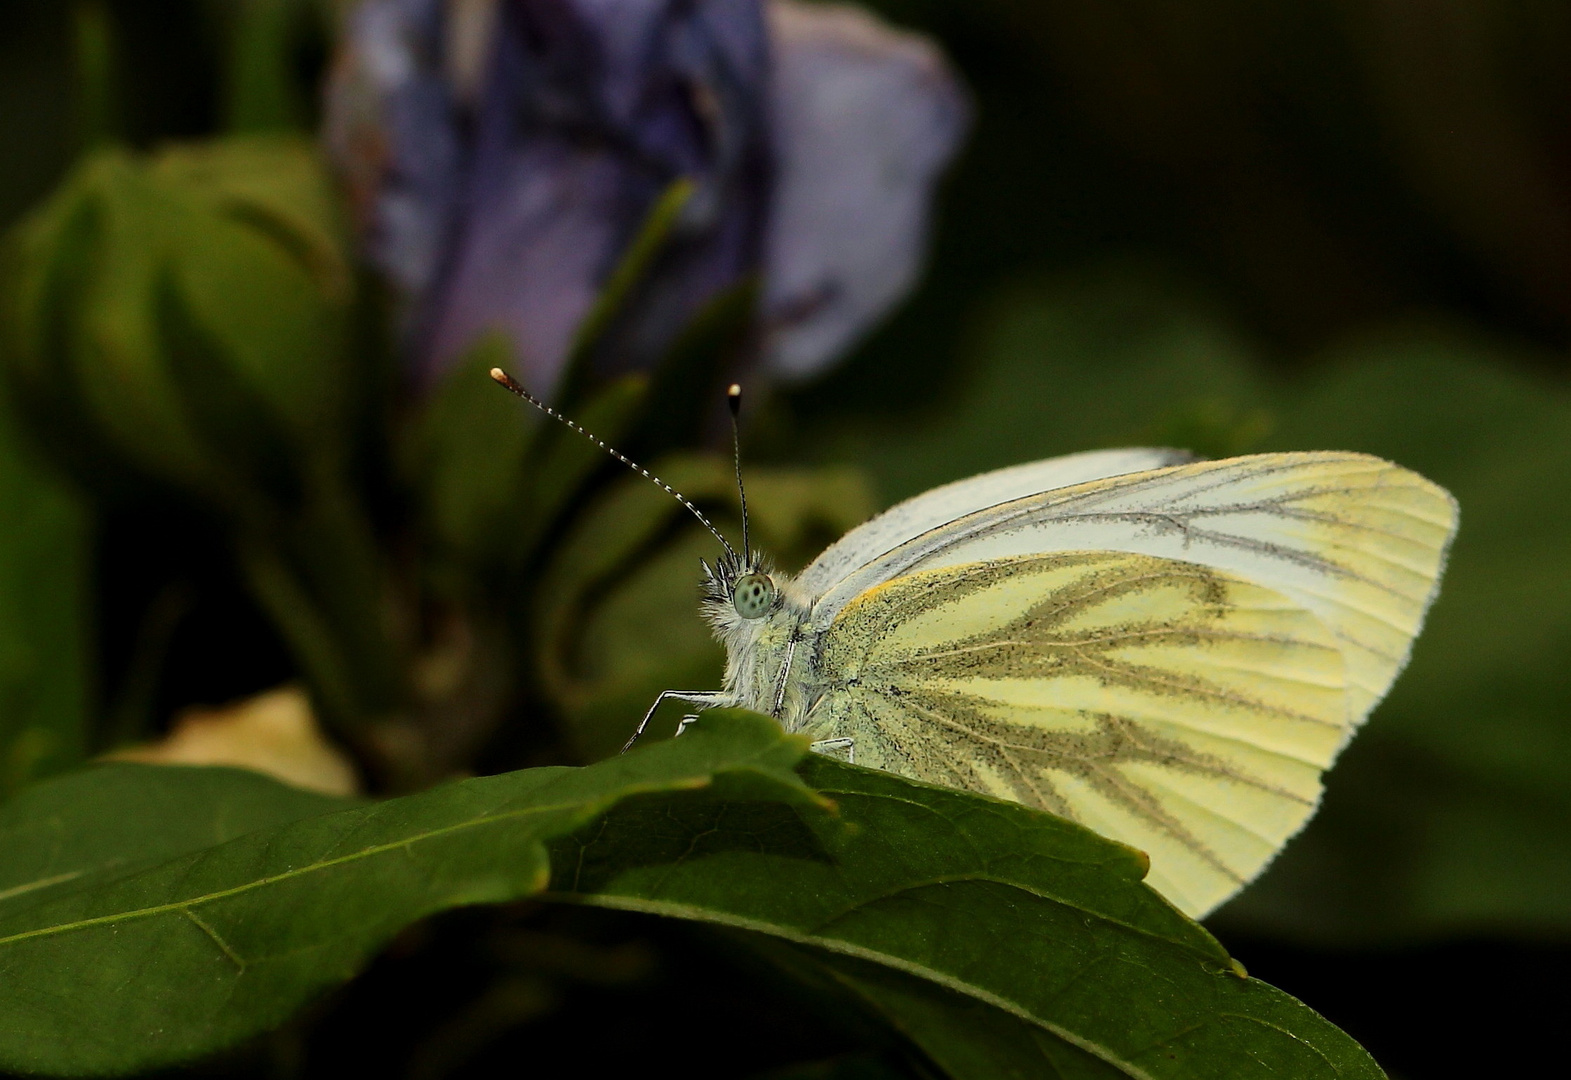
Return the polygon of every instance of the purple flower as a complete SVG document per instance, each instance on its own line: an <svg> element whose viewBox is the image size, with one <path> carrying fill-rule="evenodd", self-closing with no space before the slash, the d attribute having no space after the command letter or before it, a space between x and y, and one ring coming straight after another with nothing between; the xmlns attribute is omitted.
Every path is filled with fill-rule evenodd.
<svg viewBox="0 0 1571 1080"><path fill-rule="evenodd" d="M781 376L805 376L828 364L908 290L921 263L932 186L959 144L968 116L964 95L934 45L852 8L775 0L366 0L354 11L329 90L325 139L348 182L370 257L406 294L408 340L418 378L428 383L481 334L500 327L515 343L521 375L542 390L555 385L574 333L658 196L677 177L696 185L671 240L616 332L614 363L649 365L706 302L753 271L762 274L760 361Z"/></svg>

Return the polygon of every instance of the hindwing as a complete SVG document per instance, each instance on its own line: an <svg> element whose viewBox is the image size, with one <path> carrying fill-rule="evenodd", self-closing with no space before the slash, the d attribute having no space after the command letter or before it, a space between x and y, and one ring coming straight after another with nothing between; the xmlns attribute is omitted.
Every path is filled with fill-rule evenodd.
<svg viewBox="0 0 1571 1080"><path fill-rule="evenodd" d="M1178 560L1111 550L1002 557L901 575L868 589L844 605L824 635L818 663L819 697L803 729L815 740L853 738L857 762L933 783L979 791L1060 814L1150 854L1150 883L1189 915L1202 916L1255 876L1312 814L1321 792L1320 779L1355 723L1343 648L1324 622L1288 596L1216 568Z"/></svg>

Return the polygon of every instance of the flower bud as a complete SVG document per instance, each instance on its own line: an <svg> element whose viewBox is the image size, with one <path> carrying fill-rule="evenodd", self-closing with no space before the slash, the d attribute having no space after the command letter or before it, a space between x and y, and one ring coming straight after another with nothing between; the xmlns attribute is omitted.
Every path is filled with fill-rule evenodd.
<svg viewBox="0 0 1571 1080"><path fill-rule="evenodd" d="M24 419L58 459L101 491L134 476L235 506L252 494L287 500L296 497L306 475L323 462L342 458L349 376L345 338L351 282L333 216L333 195L309 143L284 138L252 138L170 149L148 159L109 149L85 159L56 193L17 228L6 249L4 364Z"/></svg>

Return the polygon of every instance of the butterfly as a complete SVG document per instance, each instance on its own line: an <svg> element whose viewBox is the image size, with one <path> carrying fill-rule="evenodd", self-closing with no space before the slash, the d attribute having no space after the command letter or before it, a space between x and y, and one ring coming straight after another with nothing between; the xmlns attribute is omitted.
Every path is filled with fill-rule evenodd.
<svg viewBox="0 0 1571 1080"><path fill-rule="evenodd" d="M1188 916L1203 917L1256 877L1315 812L1323 774L1400 673L1435 594L1458 518L1454 498L1416 473L1369 455L1347 452L1268 453L1206 462L1164 448L1087 452L988 472L917 495L853 529L794 577L776 570L746 540L736 551L687 500L681 499L718 537L726 553L703 568L701 609L728 657L721 690L662 692L637 732L669 698L702 708L737 706L768 714L821 752L913 779L1011 800L1068 818L1149 855L1148 883Z"/></svg>

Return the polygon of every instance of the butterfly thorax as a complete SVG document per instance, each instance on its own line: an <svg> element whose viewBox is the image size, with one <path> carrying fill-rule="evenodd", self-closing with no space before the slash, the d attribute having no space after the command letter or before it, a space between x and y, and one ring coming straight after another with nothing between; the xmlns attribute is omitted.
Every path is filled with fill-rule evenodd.
<svg viewBox="0 0 1571 1080"><path fill-rule="evenodd" d="M810 703L811 659L816 649L806 627L811 607L790 577L757 560L747 563L724 555L712 569L706 564L700 611L727 652L724 690L731 704L776 717L788 731L799 727ZM752 575L765 575L775 591L766 613L749 619L739 612L736 599L737 584ZM791 671L784 672L787 657L791 657Z"/></svg>

